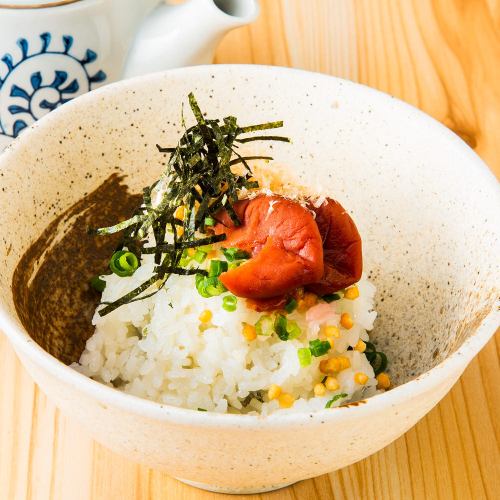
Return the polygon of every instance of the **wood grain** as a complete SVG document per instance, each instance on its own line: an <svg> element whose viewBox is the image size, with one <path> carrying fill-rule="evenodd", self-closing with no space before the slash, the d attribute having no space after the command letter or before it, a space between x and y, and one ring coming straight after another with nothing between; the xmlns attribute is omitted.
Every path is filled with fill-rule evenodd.
<svg viewBox="0 0 500 500"><path fill-rule="evenodd" d="M500 126L500 1L493 0L261 0L262 13L257 23L230 33L220 45L216 58L217 63L253 63L291 66L328 73L358 81L390 93L424 110L454 130L500 175L500 148L498 137ZM244 496L249 499L295 500L312 499L467 499L500 498L500 416L499 359L500 337L498 333L473 362L446 398L417 425L394 443L371 457L344 469L269 494ZM165 475L130 462L106 450L89 439L78 425L62 416L33 384L20 365L4 337L0 335L0 500L23 499L99 500L118 499L217 499L225 496L195 490Z"/></svg>

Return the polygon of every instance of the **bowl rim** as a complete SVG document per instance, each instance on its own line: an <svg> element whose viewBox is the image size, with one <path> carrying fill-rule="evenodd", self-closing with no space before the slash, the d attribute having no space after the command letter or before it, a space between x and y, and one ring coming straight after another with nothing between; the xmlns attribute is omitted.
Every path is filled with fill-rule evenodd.
<svg viewBox="0 0 500 500"><path fill-rule="evenodd" d="M204 427L226 427L247 428L276 427L302 425L316 421L323 423L344 419L347 414L349 418L362 417L406 402L441 385L450 385L449 380L458 378L472 359L487 342L500 322L500 313L495 308L486 316L477 329L458 349L437 365L424 373L384 393L365 399L364 404L311 411L287 412L275 412L265 416L204 412L160 403L123 392L93 380L60 361L42 348L28 334L6 310L4 304L0 301L0 330L5 333L15 350L52 376L100 403L161 421L172 421L179 425L194 425ZM112 83L78 97L40 119L8 146L0 156L0 168L9 162L9 158L29 143L31 135L50 128L53 121L86 103L115 92L169 76L185 75L193 77L200 73L237 71L258 73L257 77L266 72L304 79L310 78L327 80L337 85L343 85L368 96L383 106L390 103L405 108L409 114L435 130L436 134L455 141L456 147L469 154L471 164L485 176L486 171L496 181L494 175L474 151L450 130L433 118L417 108L386 93L359 83L325 74L287 67L244 64L222 64L185 67L140 76Z"/></svg>

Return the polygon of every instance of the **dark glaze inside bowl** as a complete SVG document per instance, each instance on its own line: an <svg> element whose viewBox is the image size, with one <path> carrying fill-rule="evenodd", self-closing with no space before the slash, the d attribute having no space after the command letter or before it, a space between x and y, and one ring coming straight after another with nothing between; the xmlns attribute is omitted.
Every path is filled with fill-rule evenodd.
<svg viewBox="0 0 500 500"><path fill-rule="evenodd" d="M141 197L129 193L122 177L114 173L101 186L56 217L20 259L12 279L12 289L17 313L23 325L35 341L51 354L67 364L77 361L94 329L90 321L101 296L89 284L91 277L106 272L110 256L120 242L121 236L117 234L106 237L98 237L88 234L88 227L104 227L129 217L140 203Z"/></svg>

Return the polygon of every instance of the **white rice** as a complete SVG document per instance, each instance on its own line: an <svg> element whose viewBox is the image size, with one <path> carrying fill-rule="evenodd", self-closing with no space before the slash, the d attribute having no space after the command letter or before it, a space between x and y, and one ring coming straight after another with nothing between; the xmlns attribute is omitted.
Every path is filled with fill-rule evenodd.
<svg viewBox="0 0 500 500"><path fill-rule="evenodd" d="M175 276L170 277L165 288L149 298L123 306L101 318L96 310L93 320L95 332L87 342L78 364L73 365L75 369L96 380L131 394L174 406L220 412L257 412L265 415L280 408L277 400L267 401L267 390L271 384L276 384L296 399L292 408L279 411L308 411L322 409L334 395L346 393L347 397L339 399L332 406L367 397L377 392L373 369L363 353L347 349L356 345L359 339L368 340L367 330L372 328L376 315L373 309L374 286L364 277L358 284L360 295L356 300L341 299L323 307L321 323L306 320L307 313L294 312L287 317L296 321L303 331L299 339L281 341L276 335L259 336L253 341L247 341L242 334L242 322L254 324L262 314L247 308L243 299L239 299L236 312L227 312L222 307L223 295L209 298L202 298L196 290L194 276ZM142 265L133 276L124 278L111 274L102 277L107 283L101 300L114 301L149 278L154 270L153 256L144 255ZM309 346L309 340L318 338L322 325L338 325L342 336L334 341L334 348L325 356L313 359L309 366L301 368L297 354L298 348ZM338 373L339 389L319 397L314 397L313 386L324 378L319 369L319 362L329 356L348 356L351 366ZM354 325L349 331L339 326L339 316L344 312L350 313L354 320ZM262 391L264 403L254 398L244 407L242 403L251 391ZM204 327L198 317L207 308L213 313L212 321ZM369 378L365 385L356 384L354 378L356 372L364 372Z"/></svg>

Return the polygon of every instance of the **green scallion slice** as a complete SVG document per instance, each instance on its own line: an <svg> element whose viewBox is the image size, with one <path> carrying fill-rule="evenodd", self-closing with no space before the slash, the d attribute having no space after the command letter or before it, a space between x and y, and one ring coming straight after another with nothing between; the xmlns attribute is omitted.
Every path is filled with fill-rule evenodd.
<svg viewBox="0 0 500 500"><path fill-rule="evenodd" d="M196 274L196 287L198 292L201 296L205 298L209 298L211 296L207 290L207 286L206 277L200 274Z"/></svg>
<svg viewBox="0 0 500 500"><path fill-rule="evenodd" d="M232 248L222 248L222 251L228 262L232 262L236 260L240 260L247 259L251 256L250 255L249 253L239 249L235 247L230 247Z"/></svg>
<svg viewBox="0 0 500 500"><path fill-rule="evenodd" d="M202 297L207 298L219 295L227 291L227 290L221 281L215 276L207 277L200 273L196 274L195 282L197 290Z"/></svg>
<svg viewBox="0 0 500 500"><path fill-rule="evenodd" d="M224 297L223 298L223 303L222 305L223 309L229 312L233 312L236 310L237 306L237 297L233 295L229 295Z"/></svg>
<svg viewBox="0 0 500 500"><path fill-rule="evenodd" d="M90 283L91 287L95 290L102 293L104 291L106 284L106 282L99 277L101 276L95 276L91 278Z"/></svg>
<svg viewBox="0 0 500 500"><path fill-rule="evenodd" d="M292 313L297 307L297 300L296 300L293 298L292 298L285 304L284 308L287 313Z"/></svg>
<svg viewBox="0 0 500 500"><path fill-rule="evenodd" d="M326 403L325 408L329 408L333 405L332 404L341 399L348 397L348 394L344 393L341 393L336 395L332 398Z"/></svg>
<svg viewBox="0 0 500 500"><path fill-rule="evenodd" d="M382 352L378 351L377 353L379 357L380 361L378 366L374 368L375 377L376 376L385 371L387 367L388 363L388 360L386 355Z"/></svg>
<svg viewBox="0 0 500 500"><path fill-rule="evenodd" d="M273 320L271 316L269 315L262 315L259 319L255 324L256 331L257 335L270 336L273 332Z"/></svg>
<svg viewBox="0 0 500 500"><path fill-rule="evenodd" d="M224 261L214 259L210 261L209 273L209 277L217 277L224 272L228 271L228 263Z"/></svg>
<svg viewBox="0 0 500 500"><path fill-rule="evenodd" d="M184 250L182 254L182 256L180 260L179 259L179 264L181 267L185 267L190 263L192 259L189 255L187 251L188 250Z"/></svg>
<svg viewBox="0 0 500 500"><path fill-rule="evenodd" d="M331 294L329 294L322 296L322 298L325 302L330 303L341 299L341 297L339 294L335 293Z"/></svg>
<svg viewBox="0 0 500 500"><path fill-rule="evenodd" d="M193 257L194 260L199 263L203 263L207 256L207 252L205 252L201 250L198 249L195 253Z"/></svg>
<svg viewBox="0 0 500 500"><path fill-rule="evenodd" d="M209 227L214 226L215 226L216 222L212 217L205 217L204 224L204 225Z"/></svg>
<svg viewBox="0 0 500 500"><path fill-rule="evenodd" d="M364 353L367 359L373 367L375 376L386 370L388 364L388 360L386 354L380 351L377 351L373 343L366 341L366 348Z"/></svg>
<svg viewBox="0 0 500 500"><path fill-rule="evenodd" d="M274 324L274 330L280 339L284 341L288 340L289 336L289 332L287 330L287 319L284 315L280 314L278 314L275 319Z"/></svg>
<svg viewBox="0 0 500 500"><path fill-rule="evenodd" d="M226 288L218 278L214 276L212 277L206 277L204 282L205 289L209 296L216 296L221 294L225 292Z"/></svg>
<svg viewBox="0 0 500 500"><path fill-rule="evenodd" d="M288 339L293 339L298 338L301 334L302 332L296 321L293 321L287 320L286 330L288 334Z"/></svg>
<svg viewBox="0 0 500 500"><path fill-rule="evenodd" d="M299 348L297 352L298 357L299 361L301 367L305 367L310 365L312 360L312 357L311 352L309 348Z"/></svg>
<svg viewBox="0 0 500 500"><path fill-rule="evenodd" d="M325 354L330 350L331 346L329 342L327 341L323 341L319 339L316 339L309 341L309 348L311 352L312 356L319 357Z"/></svg>
<svg viewBox="0 0 500 500"><path fill-rule="evenodd" d="M131 252L126 252L119 257L118 260L119 267L128 272L133 273L138 268L139 264L137 257Z"/></svg>
<svg viewBox="0 0 500 500"><path fill-rule="evenodd" d="M139 266L139 262L135 254L129 251L121 250L122 251L115 252L111 258L109 265L110 268L113 273L121 277L132 276Z"/></svg>

